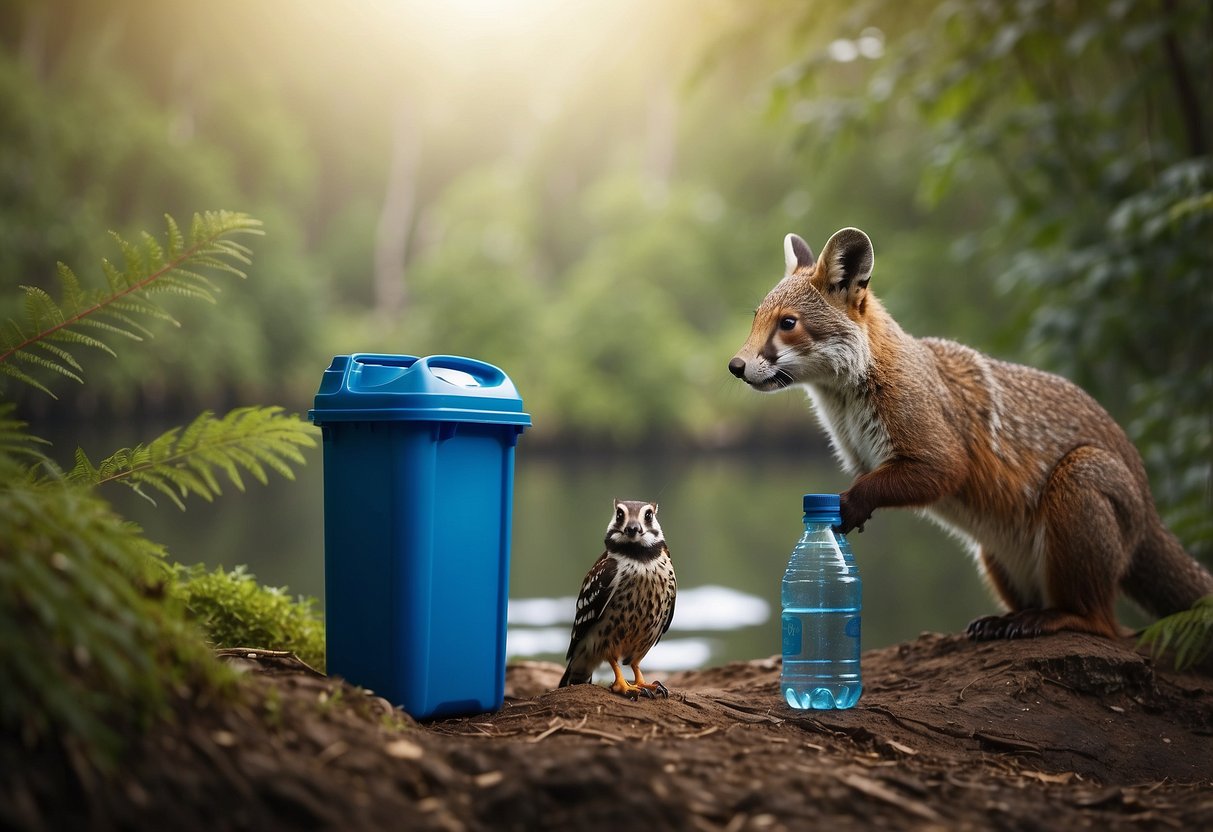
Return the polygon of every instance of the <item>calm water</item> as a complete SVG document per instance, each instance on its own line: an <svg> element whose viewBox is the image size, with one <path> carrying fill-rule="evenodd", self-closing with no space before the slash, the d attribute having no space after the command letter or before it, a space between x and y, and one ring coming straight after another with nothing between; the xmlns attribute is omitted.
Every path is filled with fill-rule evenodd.
<svg viewBox="0 0 1213 832"><path fill-rule="evenodd" d="M644 664L656 670L690 668L779 653L779 586L787 556L800 534L800 495L806 491L838 491L848 482L821 449L801 457L733 453L660 457L620 454L607 458L529 453L524 436L517 457L508 650L511 656L563 660L580 580L600 553L614 498L656 500L678 574L680 589L673 627ZM324 600L321 457L316 449L294 483L277 477L264 487L252 481L243 495L230 488L213 505L195 499L184 513L167 503L154 507L120 487L105 494L128 517L142 525L152 539L167 545L172 560L229 567L244 563L264 583ZM863 647L869 649L916 637L922 630L959 631L974 616L995 610L962 546L929 522L907 511L881 511L863 533L850 536L864 584ZM155 431L129 436L79 437L95 460L122 446L154 437ZM56 449L55 457L69 460L74 441Z"/></svg>

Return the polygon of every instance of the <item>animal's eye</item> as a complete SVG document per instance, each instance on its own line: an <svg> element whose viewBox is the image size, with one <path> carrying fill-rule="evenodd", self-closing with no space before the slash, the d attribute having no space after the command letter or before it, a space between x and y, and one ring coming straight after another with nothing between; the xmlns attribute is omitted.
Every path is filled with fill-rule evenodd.
<svg viewBox="0 0 1213 832"><path fill-rule="evenodd" d="M795 328L798 321L794 316L786 316L781 318L778 325L781 331L790 331Z"/></svg>
<svg viewBox="0 0 1213 832"><path fill-rule="evenodd" d="M646 511L645 518L646 522L652 522L654 515L652 509Z"/></svg>
<svg viewBox="0 0 1213 832"><path fill-rule="evenodd" d="M622 509L617 509L616 514L616 518L617 522L622 522L624 519L624 513Z"/></svg>

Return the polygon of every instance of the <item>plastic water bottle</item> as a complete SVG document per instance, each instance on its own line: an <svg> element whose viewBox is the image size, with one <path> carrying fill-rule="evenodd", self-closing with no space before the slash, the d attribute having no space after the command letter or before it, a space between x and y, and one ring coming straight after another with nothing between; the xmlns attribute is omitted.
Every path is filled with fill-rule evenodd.
<svg viewBox="0 0 1213 832"><path fill-rule="evenodd" d="M803 496L804 533L792 552L782 583L782 655L781 692L790 706L799 709L845 709L855 705L862 691L860 667L861 583L853 555L844 535L835 533L834 527L841 523L839 496L835 494L807 494Z"/></svg>

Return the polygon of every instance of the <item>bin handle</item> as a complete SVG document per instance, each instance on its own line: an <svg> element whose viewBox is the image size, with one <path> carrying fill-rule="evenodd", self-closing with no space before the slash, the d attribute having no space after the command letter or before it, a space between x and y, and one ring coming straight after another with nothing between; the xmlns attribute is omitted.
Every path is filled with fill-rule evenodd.
<svg viewBox="0 0 1213 832"><path fill-rule="evenodd" d="M498 368L485 362L461 356L445 355L435 355L420 359L419 364L424 365L431 374L434 369L448 369L465 373L473 378L479 387L495 387L501 385L506 379L505 374Z"/></svg>
<svg viewBox="0 0 1213 832"><path fill-rule="evenodd" d="M382 354L364 354L354 354L353 359L355 363L366 365L408 368L420 360L415 356Z"/></svg>

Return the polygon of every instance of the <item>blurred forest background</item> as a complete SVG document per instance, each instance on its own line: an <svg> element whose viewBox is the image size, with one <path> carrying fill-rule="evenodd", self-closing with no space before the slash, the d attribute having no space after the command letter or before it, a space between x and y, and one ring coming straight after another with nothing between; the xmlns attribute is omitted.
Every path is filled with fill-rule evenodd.
<svg viewBox="0 0 1213 832"><path fill-rule="evenodd" d="M555 0L325 3L272 0L186 4L109 0L0 0L0 318L20 299L19 283L53 287L56 260L95 280L109 228L126 235L211 207L246 211L266 224L247 283L227 284L220 308L174 307L184 331L113 359L89 355L87 386L56 390L66 402L8 386L25 419L96 423L166 418L259 401L305 411L331 355L356 351L465 354L493 362L511 374L536 422L527 445L561 447L741 447L821 440L801 396L758 397L728 375L725 365L748 331L753 307L782 273L782 235L796 230L817 249L836 228L859 225L876 245L874 289L909 332L949 337L1073 377L1114 413L1144 452L1164 514L1190 548L1212 552L1213 372L1208 338L1213 329L1213 10L1205 0L1040 0L744 2L740 0Z"/></svg>

